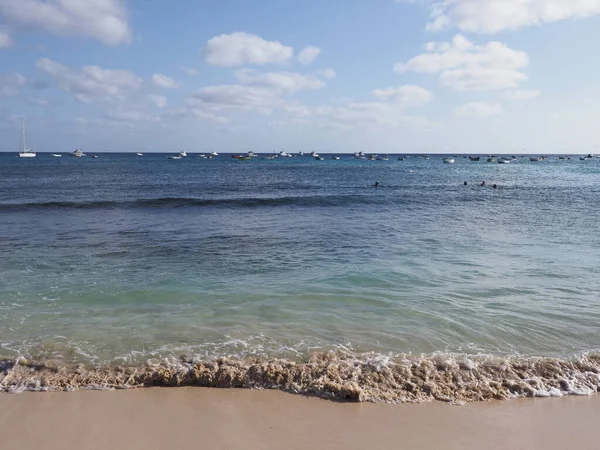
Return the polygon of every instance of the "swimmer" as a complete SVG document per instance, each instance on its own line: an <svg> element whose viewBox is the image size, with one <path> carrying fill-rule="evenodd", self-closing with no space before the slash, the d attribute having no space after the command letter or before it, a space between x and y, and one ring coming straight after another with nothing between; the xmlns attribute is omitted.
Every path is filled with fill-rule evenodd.
<svg viewBox="0 0 600 450"><path fill-rule="evenodd" d="M379 182L375 182L375 183L374 187L379 187L380 185L380 183Z"/></svg>
<svg viewBox="0 0 600 450"><path fill-rule="evenodd" d="M468 185L467 181L464 181L464 186L467 186Z"/></svg>
<svg viewBox="0 0 600 450"><path fill-rule="evenodd" d="M493 184L493 189L497 189L497 185L495 184Z"/></svg>
<svg viewBox="0 0 600 450"><path fill-rule="evenodd" d="M483 187L486 186L486 182L485 181L481 181L483 182L479 185Z"/></svg>

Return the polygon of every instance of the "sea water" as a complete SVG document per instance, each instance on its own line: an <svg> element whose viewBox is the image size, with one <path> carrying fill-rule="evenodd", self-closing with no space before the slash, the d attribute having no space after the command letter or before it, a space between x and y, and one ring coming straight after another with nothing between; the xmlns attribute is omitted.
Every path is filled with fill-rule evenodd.
<svg viewBox="0 0 600 450"><path fill-rule="evenodd" d="M434 397L451 401L592 392L600 386L600 268L600 160L559 160L556 156L536 163L519 157L510 164L475 162L457 156L455 164L443 164L441 156L369 161L343 155L341 160L316 160L309 156L241 161L224 154L208 160L192 156L170 161L165 154L105 154L96 159L42 155L26 160L0 153L0 389L7 390L194 384L199 385L274 387L325 396L374 401L417 401Z"/></svg>

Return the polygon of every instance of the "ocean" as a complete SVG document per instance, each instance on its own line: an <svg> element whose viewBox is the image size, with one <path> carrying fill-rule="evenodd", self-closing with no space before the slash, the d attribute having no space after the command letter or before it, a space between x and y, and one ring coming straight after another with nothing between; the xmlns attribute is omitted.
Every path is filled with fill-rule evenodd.
<svg viewBox="0 0 600 450"><path fill-rule="evenodd" d="M600 390L600 160L558 159L557 155L536 163L519 156L509 164L477 162L458 156L455 164L443 164L441 155L381 161L356 160L350 155L318 161L311 157L235 160L228 154L205 160L193 154L179 160L169 160L165 154L98 153L99 158L43 155L26 159L0 153L0 390L7 392L192 385L203 386L268 388L349 401L416 402L435 399L456 403L527 396L585 395Z"/></svg>

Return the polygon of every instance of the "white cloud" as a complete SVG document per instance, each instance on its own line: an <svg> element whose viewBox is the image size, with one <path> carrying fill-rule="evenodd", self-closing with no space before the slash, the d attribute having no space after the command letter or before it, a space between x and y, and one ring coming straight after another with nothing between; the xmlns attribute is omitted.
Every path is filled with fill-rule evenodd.
<svg viewBox="0 0 600 450"><path fill-rule="evenodd" d="M283 105L284 101L280 96L279 92L269 88L254 86L232 85L221 85L207 87L194 94L193 99L200 103L218 111L224 109L230 109L234 108L248 110L257 110L263 113L270 114L274 109Z"/></svg>
<svg viewBox="0 0 600 450"><path fill-rule="evenodd" d="M275 41L267 41L259 36L241 32L236 32L231 34L225 34L211 38L207 43L203 51L205 59L208 64L220 66L239 66L247 64L262 65L285 62L292 58L294 52L293 48L285 46L279 42Z"/></svg>
<svg viewBox="0 0 600 450"><path fill-rule="evenodd" d="M155 86L167 89L171 89L176 88L180 85L178 82L172 78L162 74L154 74L152 77L152 82Z"/></svg>
<svg viewBox="0 0 600 450"><path fill-rule="evenodd" d="M474 103L469 103L457 108L455 111L455 115L459 116L474 117L483 119L491 116L503 114L503 110L502 105L498 103L494 104L489 104L481 102L472 102Z"/></svg>
<svg viewBox="0 0 600 450"><path fill-rule="evenodd" d="M319 89L324 87L325 83L321 80L313 76L290 72L285 71L279 72L262 73L251 69L242 69L235 72L235 75L242 84L246 85L263 87L286 93L293 93L300 90L306 90Z"/></svg>
<svg viewBox="0 0 600 450"><path fill-rule="evenodd" d="M165 116L168 117L180 119L190 117L195 119L199 119L205 121L210 121L218 123L226 123L230 121L226 118L206 110L192 104L194 102L189 102L189 104L183 107L172 109L166 112Z"/></svg>
<svg viewBox="0 0 600 450"><path fill-rule="evenodd" d="M319 70L315 72L317 75L322 77L326 79L332 79L336 77L337 75L334 69L330 68Z"/></svg>
<svg viewBox="0 0 600 450"><path fill-rule="evenodd" d="M440 73L440 82L444 85L460 91L479 90L509 89L517 87L519 83L527 79L526 75L520 71L529 65L529 56L524 52L514 50L499 42L491 42L482 46L476 45L469 41L463 35L456 35L450 43L445 42L441 43L431 42L425 46L426 52L404 63L395 64L395 70L399 73L411 72L424 73Z"/></svg>
<svg viewBox="0 0 600 450"><path fill-rule="evenodd" d="M321 49L319 47L311 46L307 46L298 54L297 59L302 65L309 65L316 60L320 53L321 53Z"/></svg>
<svg viewBox="0 0 600 450"><path fill-rule="evenodd" d="M431 7L431 14L432 20L426 27L431 30L438 30L452 28L457 28L465 32L471 32L491 34L507 30L514 30L529 26L534 26L569 19L582 18L600 14L600 0L445 0L435 2Z"/></svg>
<svg viewBox="0 0 600 450"><path fill-rule="evenodd" d="M148 94L147 96L148 100L156 106L160 108L162 108L166 107L167 103L167 98L163 96L157 95Z"/></svg>
<svg viewBox="0 0 600 450"><path fill-rule="evenodd" d="M96 39L105 44L112 46L131 42L131 31L128 24L127 13L123 0L0 0L0 13L5 19L8 24L45 31L51 34L63 36L74 35L89 37Z"/></svg>
<svg viewBox="0 0 600 450"><path fill-rule="evenodd" d="M541 92L538 90L518 90L514 91L508 91L506 94L507 99L512 100L527 100L535 98L541 95Z"/></svg>
<svg viewBox="0 0 600 450"><path fill-rule="evenodd" d="M12 73L10 74L0 75L0 95L5 96L11 96L18 95L21 87L26 84L26 80L24 76L19 73Z"/></svg>
<svg viewBox="0 0 600 450"><path fill-rule="evenodd" d="M183 67L181 68L184 73L189 76L197 76L199 75L199 71L196 69L185 66L181 66Z"/></svg>
<svg viewBox="0 0 600 450"><path fill-rule="evenodd" d="M78 70L74 70L50 59L44 58L37 61L36 66L41 70L54 78L59 88L70 93L80 102L89 103L95 100L123 100L127 94L140 88L143 80L131 72L123 70L114 70L104 69L98 66L85 66Z"/></svg>
<svg viewBox="0 0 600 450"><path fill-rule="evenodd" d="M430 102L434 97L433 93L425 89L415 85L405 85L395 88L390 88L373 91L374 95L382 99L391 100L403 107L420 106Z"/></svg>
<svg viewBox="0 0 600 450"><path fill-rule="evenodd" d="M7 48L12 47L14 43L13 42L10 36L7 32L0 30L0 49L4 49Z"/></svg>
<svg viewBox="0 0 600 450"><path fill-rule="evenodd" d="M106 117L111 120L117 122L135 123L144 122L159 122L160 120L159 116L146 114L146 113L139 110L133 109L118 109L116 110L110 110L106 113Z"/></svg>

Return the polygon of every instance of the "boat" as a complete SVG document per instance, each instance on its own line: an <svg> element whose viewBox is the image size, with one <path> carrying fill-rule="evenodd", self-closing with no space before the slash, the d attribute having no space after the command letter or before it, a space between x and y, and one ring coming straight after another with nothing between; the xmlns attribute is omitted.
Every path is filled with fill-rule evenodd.
<svg viewBox="0 0 600 450"><path fill-rule="evenodd" d="M444 164L453 164L455 163L455 159L451 158L444 158L443 161Z"/></svg>
<svg viewBox="0 0 600 450"><path fill-rule="evenodd" d="M56 157L62 157L62 154L51 154L51 156Z"/></svg>
<svg viewBox="0 0 600 450"><path fill-rule="evenodd" d="M298 156L304 156L304 154L301 150L298 154Z"/></svg>
<svg viewBox="0 0 600 450"><path fill-rule="evenodd" d="M385 154L387 155L380 156L376 156L376 160L384 161L388 161L389 159L389 155Z"/></svg>
<svg viewBox="0 0 600 450"><path fill-rule="evenodd" d="M312 151L310 154L310 156L317 158L319 157L319 155L316 151Z"/></svg>
<svg viewBox="0 0 600 450"><path fill-rule="evenodd" d="M581 156L579 159L583 161L587 159L589 159L584 156Z"/></svg>
<svg viewBox="0 0 600 450"><path fill-rule="evenodd" d="M180 157L186 157L187 155L188 154L184 151L180 151L179 154Z"/></svg>
<svg viewBox="0 0 600 450"><path fill-rule="evenodd" d="M335 160L340 160L340 157L338 156L333 156L332 159Z"/></svg>
<svg viewBox="0 0 600 450"><path fill-rule="evenodd" d="M81 157L86 156L80 149L76 149L75 151L71 153L72 156L77 157Z"/></svg>
<svg viewBox="0 0 600 450"><path fill-rule="evenodd" d="M566 159L565 156L559 156L559 160L565 160Z"/></svg>
<svg viewBox="0 0 600 450"><path fill-rule="evenodd" d="M474 162L478 162L480 161L480 157L477 157L469 156L470 161Z"/></svg>
<svg viewBox="0 0 600 450"><path fill-rule="evenodd" d="M373 154L372 154L370 155L369 155L367 159L371 161L376 160L377 156Z"/></svg>
<svg viewBox="0 0 600 450"><path fill-rule="evenodd" d="M214 157L214 156L218 156L218 153L215 151L211 152L210 155Z"/></svg>
<svg viewBox="0 0 600 450"><path fill-rule="evenodd" d="M492 162L496 162L496 159L493 157L489 157L487 160L487 162L491 163Z"/></svg>
<svg viewBox="0 0 600 450"><path fill-rule="evenodd" d="M279 157L292 157L292 155L287 153L288 152L282 151L279 152Z"/></svg>
<svg viewBox="0 0 600 450"><path fill-rule="evenodd" d="M542 160L541 158L537 157L531 157L529 158L531 162L538 162Z"/></svg>
<svg viewBox="0 0 600 450"><path fill-rule="evenodd" d="M279 156L276 154L271 154L273 155L266 156L265 159L270 160L276 159Z"/></svg>
<svg viewBox="0 0 600 450"><path fill-rule="evenodd" d="M247 152L246 156L251 157L249 158L254 157L256 156L254 152L252 151L248 151L250 152Z"/></svg>
<svg viewBox="0 0 600 450"><path fill-rule="evenodd" d="M503 158L498 159L498 163L501 164L508 164L512 161L510 159L502 157Z"/></svg>
<svg viewBox="0 0 600 450"><path fill-rule="evenodd" d="M402 157L398 157L397 159L398 161L402 161L406 158Z"/></svg>
<svg viewBox="0 0 600 450"><path fill-rule="evenodd" d="M97 155L93 155L92 157L93 159L97 159L99 157Z"/></svg>
<svg viewBox="0 0 600 450"><path fill-rule="evenodd" d="M366 159L366 157L362 151L361 151L354 153L354 159Z"/></svg>
<svg viewBox="0 0 600 450"><path fill-rule="evenodd" d="M197 154L197 157L205 159L207 159L207 155L203 154L199 154L198 156Z"/></svg>
<svg viewBox="0 0 600 450"><path fill-rule="evenodd" d="M323 161L324 159L323 157L319 156L315 156L314 159L316 160Z"/></svg>
<svg viewBox="0 0 600 450"><path fill-rule="evenodd" d="M139 152L135 154L138 156L143 156L143 153Z"/></svg>
<svg viewBox="0 0 600 450"><path fill-rule="evenodd" d="M239 160L250 160L251 158L251 156L243 155L232 155L231 154L232 158Z"/></svg>
<svg viewBox="0 0 600 450"><path fill-rule="evenodd" d="M21 139L19 157L24 158L29 158L34 157L36 156L36 152L31 149L27 149L26 146L26 139L25 120L23 117L21 120Z"/></svg>
<svg viewBox="0 0 600 450"><path fill-rule="evenodd" d="M178 160L182 159L182 156L178 155L174 156L169 156L168 159L174 160Z"/></svg>

